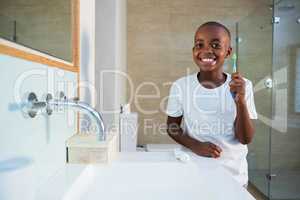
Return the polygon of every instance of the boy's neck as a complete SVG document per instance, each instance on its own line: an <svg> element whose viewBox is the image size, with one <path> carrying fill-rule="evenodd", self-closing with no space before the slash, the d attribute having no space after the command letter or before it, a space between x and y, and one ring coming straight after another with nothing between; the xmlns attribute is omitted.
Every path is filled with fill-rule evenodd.
<svg viewBox="0 0 300 200"><path fill-rule="evenodd" d="M217 71L213 71L207 72L204 71L198 72L197 76L198 80L201 84L203 86L207 88L212 89L217 87L223 84L226 80L226 74L221 70Z"/></svg>

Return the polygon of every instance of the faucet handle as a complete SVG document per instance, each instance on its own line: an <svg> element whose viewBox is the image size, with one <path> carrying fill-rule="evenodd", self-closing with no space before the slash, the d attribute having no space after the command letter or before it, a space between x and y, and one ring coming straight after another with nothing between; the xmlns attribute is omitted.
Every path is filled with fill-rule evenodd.
<svg viewBox="0 0 300 200"><path fill-rule="evenodd" d="M60 91L58 97L59 95L59 99L62 100L67 100L67 98L63 91ZM79 97L76 97L68 99L76 102L77 102L81 99Z"/></svg>
<svg viewBox="0 0 300 200"><path fill-rule="evenodd" d="M46 105L47 103L46 109L46 113L49 115L51 115L53 111L53 110L49 104L49 103L53 98L51 94L49 92L46 96Z"/></svg>
<svg viewBox="0 0 300 200"><path fill-rule="evenodd" d="M46 102L48 102L52 100L53 98L51 94L49 92L46 96Z"/></svg>
<svg viewBox="0 0 300 200"><path fill-rule="evenodd" d="M63 99L64 100L68 99L67 98L63 91L60 91L59 94L59 99L62 100Z"/></svg>
<svg viewBox="0 0 300 200"><path fill-rule="evenodd" d="M28 96L27 101L29 105L28 106L28 111L27 111L29 116L32 118L33 118L37 115L37 111L34 106L34 103L38 102L38 101L37 97L35 93L31 92Z"/></svg>

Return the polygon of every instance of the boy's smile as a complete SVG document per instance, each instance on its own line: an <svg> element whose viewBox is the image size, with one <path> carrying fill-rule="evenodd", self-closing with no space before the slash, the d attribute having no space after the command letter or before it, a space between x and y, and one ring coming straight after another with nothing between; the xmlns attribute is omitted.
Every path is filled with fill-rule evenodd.
<svg viewBox="0 0 300 200"><path fill-rule="evenodd" d="M199 67L201 71L215 71L220 69L223 65L225 60L231 53L232 49L230 46L230 38L226 31L220 27L211 25L202 27L196 32L195 37L195 45L193 49L193 57L195 62Z"/></svg>

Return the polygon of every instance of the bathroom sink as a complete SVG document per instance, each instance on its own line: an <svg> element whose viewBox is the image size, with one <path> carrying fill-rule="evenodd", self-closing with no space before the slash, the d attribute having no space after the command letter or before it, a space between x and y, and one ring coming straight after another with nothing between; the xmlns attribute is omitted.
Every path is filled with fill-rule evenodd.
<svg viewBox="0 0 300 200"><path fill-rule="evenodd" d="M35 192L35 180L32 175L33 175L34 169L33 164L34 164L33 160L27 157L7 155L1 155L0 158L0 200L16 200L20 199L25 200L30 200L34 198Z"/></svg>
<svg viewBox="0 0 300 200"><path fill-rule="evenodd" d="M226 194L226 199L237 200L254 200L254 198L227 173L228 172L211 159L207 158L193 159L188 162L181 162L175 159L173 153L165 152L156 153L142 152L137 153L120 153L119 158L109 164L78 165L70 164L63 169L45 185L41 189L38 194L37 199L50 200L62 199L63 200L96 200L100 199L113 200L127 199L134 200L163 200L167 199L180 200L197 200L201 199L210 200L224 200Z"/></svg>

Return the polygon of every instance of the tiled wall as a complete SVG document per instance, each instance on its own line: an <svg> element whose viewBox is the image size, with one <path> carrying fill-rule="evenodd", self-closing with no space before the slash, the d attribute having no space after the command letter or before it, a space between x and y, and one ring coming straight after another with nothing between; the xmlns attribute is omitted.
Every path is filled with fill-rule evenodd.
<svg viewBox="0 0 300 200"><path fill-rule="evenodd" d="M67 96L72 98L77 96L76 92L77 74L72 72L65 71L55 68L4 55L0 55L0 91L2 92L0 103L0 122L1 126L0 137L0 158L15 156L24 156L33 160L35 172L34 176L38 179L38 184L42 184L45 180L66 163L66 154L65 141L76 132L77 123L76 114L72 111L62 110L54 113L49 117L43 113L33 118L29 118L22 105L26 102L27 96L29 92L35 92L39 100L45 100L45 94L50 93L55 94L59 91L64 91Z"/></svg>

